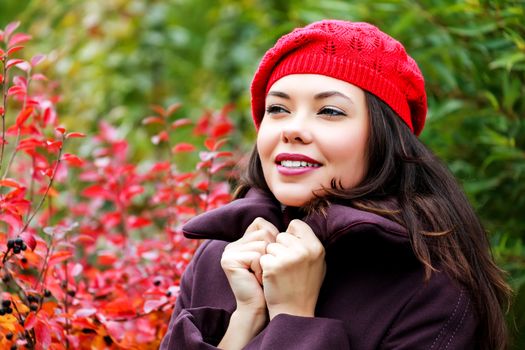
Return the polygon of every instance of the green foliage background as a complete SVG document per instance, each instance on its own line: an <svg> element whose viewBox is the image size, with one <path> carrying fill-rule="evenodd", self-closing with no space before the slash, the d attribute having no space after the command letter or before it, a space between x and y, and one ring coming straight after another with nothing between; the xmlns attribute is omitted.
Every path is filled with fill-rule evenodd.
<svg viewBox="0 0 525 350"><path fill-rule="evenodd" d="M45 72L60 83L62 119L77 131L92 131L103 118L118 126L120 131L132 144L136 161L154 157L155 152L140 121L150 113L148 106L154 103L164 105L179 101L184 105L181 115L195 117L207 109L217 109L232 101L237 106L233 114L239 129L237 144L246 151L254 138L249 111L249 84L259 59L280 35L314 20L333 18L371 22L401 41L419 64L426 78L430 109L427 127L420 138L443 159L457 176L490 233L497 262L509 273L509 280L517 294L508 319L515 339L514 349L525 349L525 9L525 1L461 1L443 0L417 1L259 0L97 0L85 1L63 0L3 0L0 4L0 27L14 20L22 20L22 29L35 38L28 48L31 53L49 53Z"/></svg>

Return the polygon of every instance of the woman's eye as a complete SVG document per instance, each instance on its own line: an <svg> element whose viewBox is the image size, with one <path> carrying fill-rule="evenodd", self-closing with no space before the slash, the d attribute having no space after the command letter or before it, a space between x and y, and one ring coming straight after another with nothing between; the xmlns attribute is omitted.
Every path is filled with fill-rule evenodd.
<svg viewBox="0 0 525 350"><path fill-rule="evenodd" d="M284 107L276 105L271 105L266 108L266 112L269 114L273 114L286 113L288 112Z"/></svg>
<svg viewBox="0 0 525 350"><path fill-rule="evenodd" d="M323 107L318 113L319 115L338 116L346 116L346 113L338 109L330 107Z"/></svg>

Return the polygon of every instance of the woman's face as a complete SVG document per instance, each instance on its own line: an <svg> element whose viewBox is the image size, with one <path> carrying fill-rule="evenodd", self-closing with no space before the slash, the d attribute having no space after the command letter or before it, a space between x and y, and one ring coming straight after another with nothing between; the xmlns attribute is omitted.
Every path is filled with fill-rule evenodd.
<svg viewBox="0 0 525 350"><path fill-rule="evenodd" d="M311 74L296 74L286 76L275 82L271 87L266 98L266 111L257 136L257 145L265 180L273 194L282 204L290 206L302 206L313 198L313 193L322 194L322 186L330 188L333 178L345 188L352 188L360 183L366 171L366 147L369 131L368 113L364 91L349 83L327 76Z"/></svg>

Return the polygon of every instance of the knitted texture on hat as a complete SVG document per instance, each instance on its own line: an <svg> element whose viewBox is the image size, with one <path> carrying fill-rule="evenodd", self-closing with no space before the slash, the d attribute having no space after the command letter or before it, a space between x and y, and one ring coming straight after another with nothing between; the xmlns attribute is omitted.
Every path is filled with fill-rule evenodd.
<svg viewBox="0 0 525 350"><path fill-rule="evenodd" d="M257 129L264 115L266 94L275 82L286 75L295 74L318 74L328 76L351 83L377 96L394 110L417 136L422 131L425 121L427 109L427 103L423 77L416 63L406 52L402 44L369 23L334 20L323 20L295 30L279 39L273 48L267 51L260 63L251 85L252 115Z"/></svg>

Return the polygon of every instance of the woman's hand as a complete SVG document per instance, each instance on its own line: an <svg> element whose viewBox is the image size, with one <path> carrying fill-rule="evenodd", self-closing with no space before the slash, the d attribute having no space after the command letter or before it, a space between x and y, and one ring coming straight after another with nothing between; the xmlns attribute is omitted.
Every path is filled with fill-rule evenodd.
<svg viewBox="0 0 525 350"><path fill-rule="evenodd" d="M286 231L277 235L275 243L271 243L266 246L266 254L260 257L260 263L263 273L263 283L265 300L269 313L270 319L281 313L309 317L313 317L319 293L325 274L326 268L324 247L307 224L300 220L292 220Z"/></svg>
<svg viewBox="0 0 525 350"><path fill-rule="evenodd" d="M277 227L262 218L257 218L247 229L242 238L227 245L222 256L221 265L225 273L236 300L237 307L232 316L226 333L219 345L221 349L241 349L257 334L264 325L267 319L267 313L266 304L262 287L262 272L260 264L260 257L266 253L266 246L270 243L275 242L275 238L278 233Z"/></svg>

